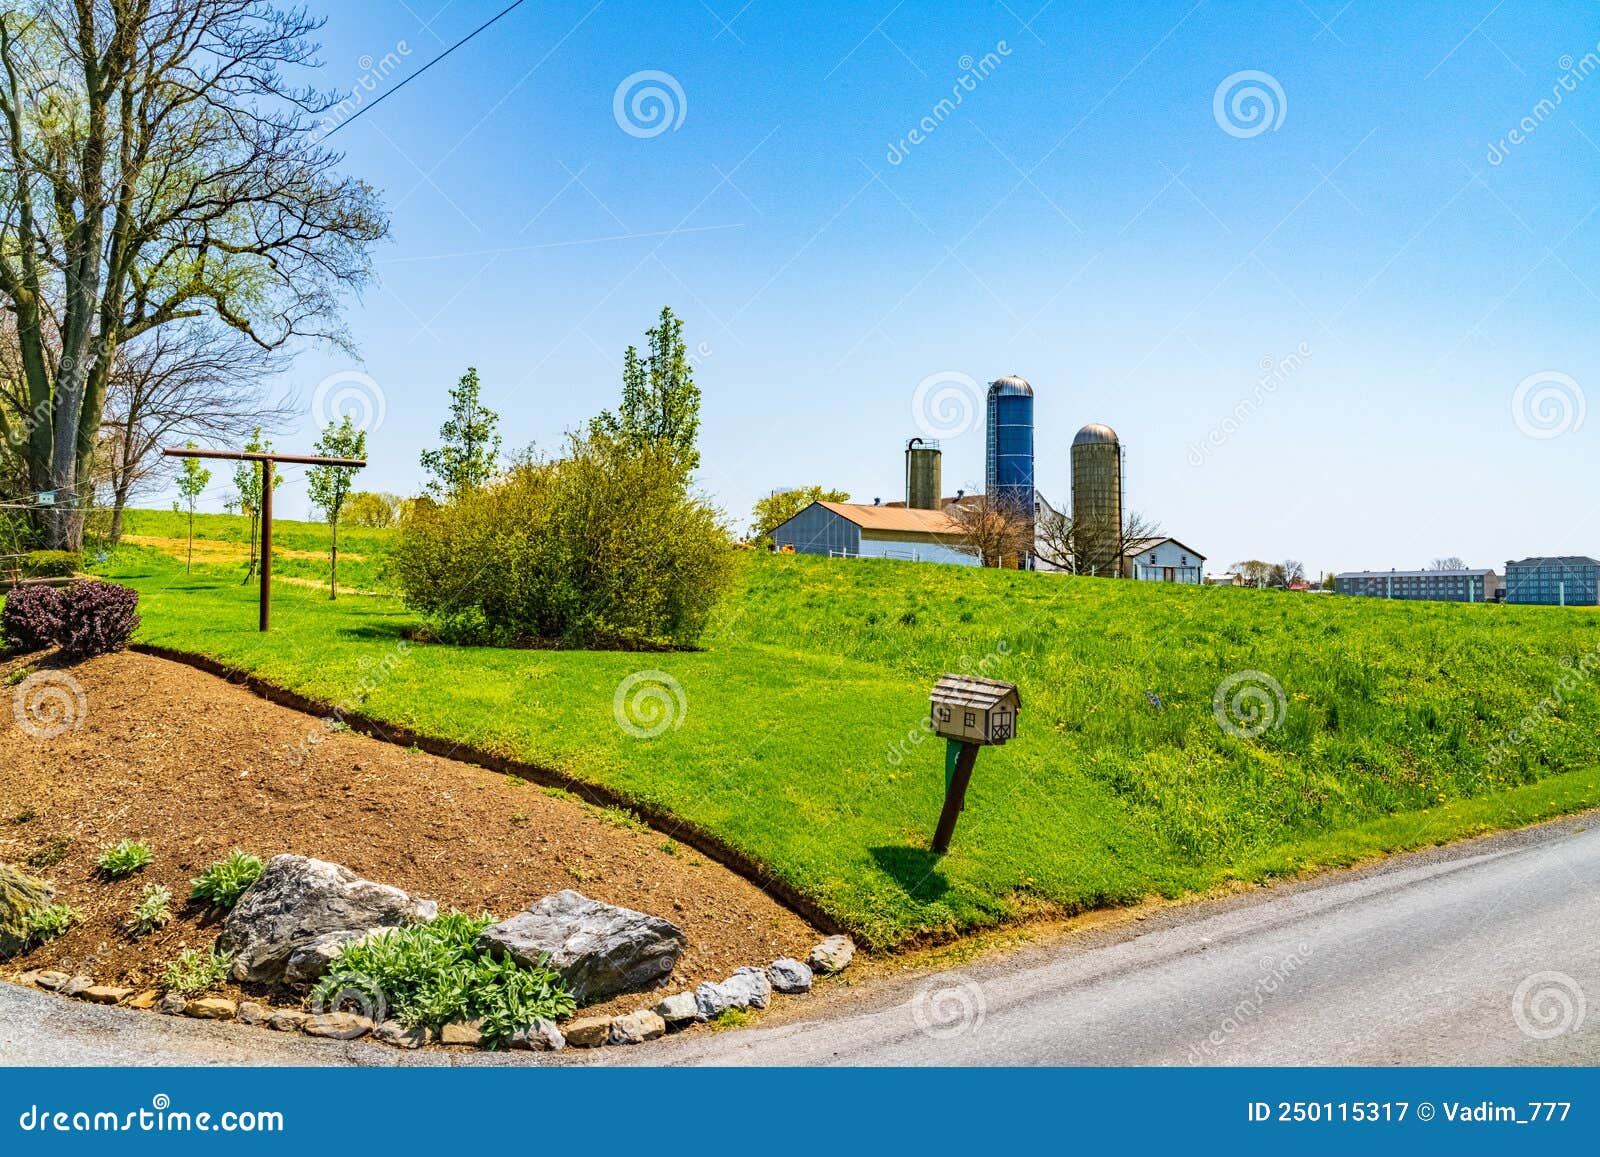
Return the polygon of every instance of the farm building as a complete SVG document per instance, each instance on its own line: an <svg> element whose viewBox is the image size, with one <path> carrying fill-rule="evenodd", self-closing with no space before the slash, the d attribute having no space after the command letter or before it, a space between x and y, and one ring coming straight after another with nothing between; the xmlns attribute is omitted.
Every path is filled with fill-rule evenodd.
<svg viewBox="0 0 1600 1157"><path fill-rule="evenodd" d="M775 549L842 557L876 557L977 566L978 557L961 549L964 537L957 523L943 510L816 501L772 531Z"/></svg>
<svg viewBox="0 0 1600 1157"><path fill-rule="evenodd" d="M1503 585L1500 576L1490 569L1465 569L1461 570L1426 570L1375 572L1344 572L1335 576L1335 592L1344 595L1395 599L1480 602L1495 601Z"/></svg>
<svg viewBox="0 0 1600 1157"><path fill-rule="evenodd" d="M1506 563L1505 587L1507 603L1592 606L1600 604L1600 561L1586 556L1557 556L1553 557L1533 557Z"/></svg>
<svg viewBox="0 0 1600 1157"><path fill-rule="evenodd" d="M1203 580L1205 557L1177 540L1169 537L1144 538L1128 544L1122 554L1123 576L1137 580L1169 582L1199 585Z"/></svg>

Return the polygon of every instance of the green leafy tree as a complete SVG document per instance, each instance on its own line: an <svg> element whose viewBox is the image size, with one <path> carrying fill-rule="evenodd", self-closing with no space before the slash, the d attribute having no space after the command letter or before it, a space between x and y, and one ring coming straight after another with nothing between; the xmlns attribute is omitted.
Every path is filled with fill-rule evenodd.
<svg viewBox="0 0 1600 1157"><path fill-rule="evenodd" d="M233 478L236 494L235 501L241 513L249 518L249 562L243 582L248 583L254 575L257 567L260 518L262 503L262 463L247 460L239 463L234 469ZM247 452L266 453L272 449L271 441L263 439L261 426L257 426L243 448ZM274 491L282 483L282 474L274 472Z"/></svg>
<svg viewBox="0 0 1600 1157"><path fill-rule="evenodd" d="M192 573L192 563L195 507L198 499L208 486L212 471L201 466L201 459L188 457L182 459L177 481L177 488L188 515L188 557L186 563L186 573ZM195 443L188 442L186 448L195 449Z"/></svg>
<svg viewBox="0 0 1600 1157"><path fill-rule="evenodd" d="M682 469L692 471L700 464L696 444L699 426L700 392L693 380L693 370L682 335L683 321L675 317L670 307L664 307L655 327L647 331L648 352L642 359L634 345L625 351L622 398L618 413L604 412L593 421L592 429L636 448L649 447L665 449Z"/></svg>
<svg viewBox="0 0 1600 1157"><path fill-rule="evenodd" d="M501 439L497 430L498 414L481 405L479 377L475 368L470 367L450 392L451 416L439 430L443 444L439 448L425 451L421 455L421 465L434 476L426 485L433 496L449 500L486 483L497 473Z"/></svg>
<svg viewBox="0 0 1600 1157"><path fill-rule="evenodd" d="M773 530L815 502L850 502L850 493L841 490L825 488L819 485L812 485L773 494L758 501L752 510L754 521L749 531L750 539L760 542L769 542Z"/></svg>
<svg viewBox="0 0 1600 1157"><path fill-rule="evenodd" d="M310 467L306 473L307 489L313 505L321 511L330 528L330 600L337 597L338 530L342 511L351 492L356 467L326 465ZM335 458L362 459L366 456L366 431L356 428L347 414L339 424L329 422L313 448L317 455Z"/></svg>

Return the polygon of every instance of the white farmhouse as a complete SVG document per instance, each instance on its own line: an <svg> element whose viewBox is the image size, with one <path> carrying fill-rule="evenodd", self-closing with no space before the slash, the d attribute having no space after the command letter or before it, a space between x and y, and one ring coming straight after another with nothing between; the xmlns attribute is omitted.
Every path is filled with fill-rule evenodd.
<svg viewBox="0 0 1600 1157"><path fill-rule="evenodd" d="M1140 580L1182 583L1198 585L1203 581L1205 557L1179 541L1169 537L1153 537L1133 541L1124 549L1122 562L1124 577Z"/></svg>

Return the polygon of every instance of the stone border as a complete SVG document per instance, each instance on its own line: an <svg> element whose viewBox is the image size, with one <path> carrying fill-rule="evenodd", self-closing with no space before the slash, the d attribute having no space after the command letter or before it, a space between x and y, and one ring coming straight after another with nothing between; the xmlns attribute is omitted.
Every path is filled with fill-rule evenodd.
<svg viewBox="0 0 1600 1157"><path fill-rule="evenodd" d="M799 995L809 992L816 974L833 975L848 967L856 948L848 936L830 936L813 948L804 963L785 956L763 968L743 967L721 982L704 982L696 988L667 996L652 1006L616 1016L575 1016L561 1025L543 1019L511 1036L509 1047L535 1051L560 1051L569 1045L580 1048L639 1044L717 1017L729 1010L769 1008L772 994ZM479 1022L452 1022L439 1029L409 1028L393 1020L379 1022L351 1012L308 1013L300 1009L206 995L188 998L176 993L98 984L90 977L51 970L30 970L15 977L16 983L93 1003L198 1019L220 1021L338 1040L371 1039L397 1048L414 1049L427 1045L487 1047Z"/></svg>

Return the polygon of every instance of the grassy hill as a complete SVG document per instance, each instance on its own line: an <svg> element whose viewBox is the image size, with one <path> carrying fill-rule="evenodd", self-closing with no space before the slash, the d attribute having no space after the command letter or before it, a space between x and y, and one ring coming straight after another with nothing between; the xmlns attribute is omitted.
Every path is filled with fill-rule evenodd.
<svg viewBox="0 0 1600 1157"><path fill-rule="evenodd" d="M1573 609L1389 602L1219 588L1186 588L886 561L751 555L698 653L660 654L491 650L402 644L414 616L386 595L330 603L323 591L286 584L276 596L273 635L254 632L253 597L228 567L198 566L191 576L165 552L129 546L98 568L144 592L142 640L218 658L299 692L417 730L586 779L706 830L876 946L979 928L1039 907L1073 910L1261 878L1600 804L1600 614ZM950 855L925 851L943 792L943 743L923 736L929 686L941 672L967 670L1017 682L1024 702L1017 741L982 753ZM629 697L626 681L643 673L672 722L650 737L650 701ZM376 558L383 532L367 532Z"/></svg>

